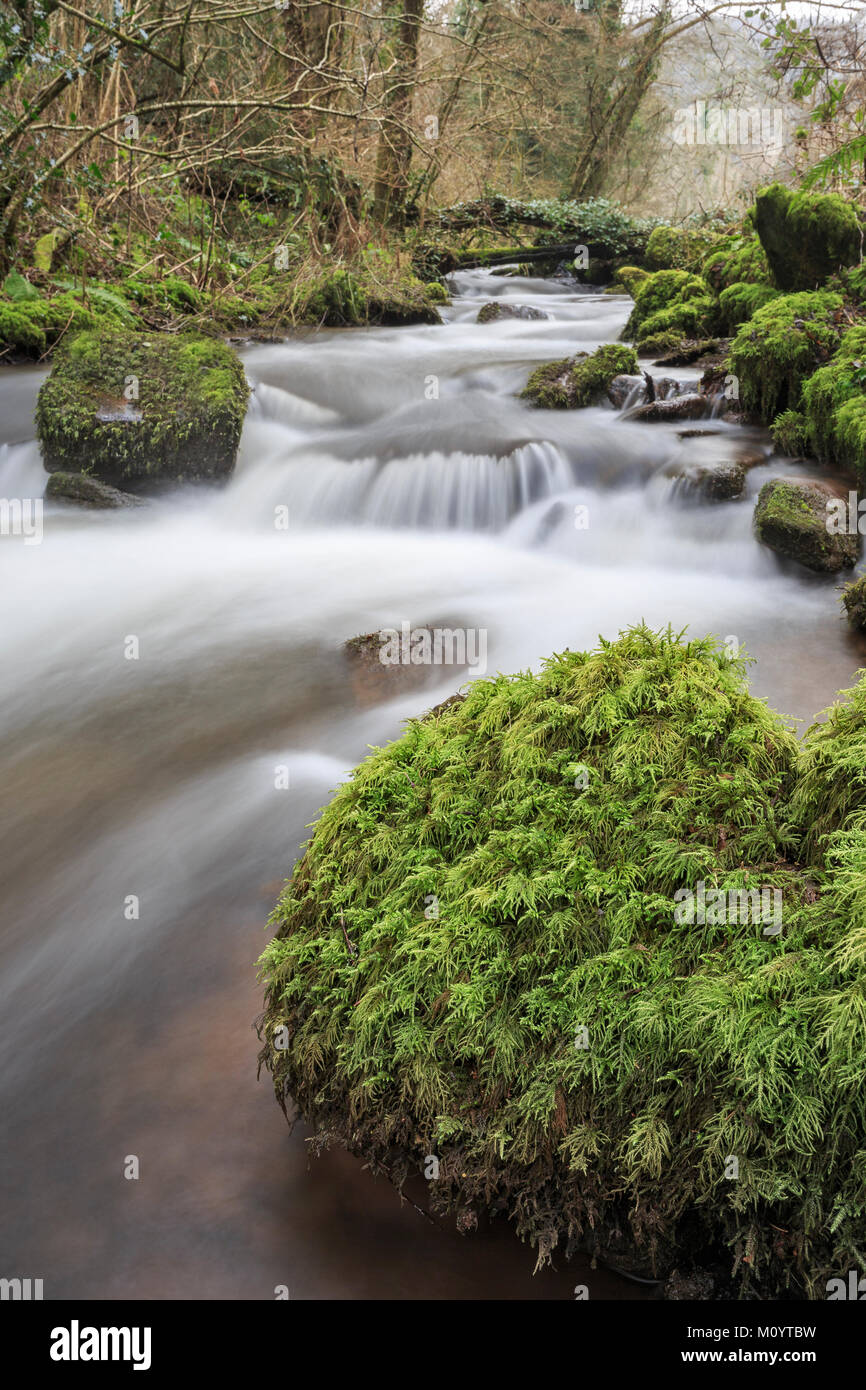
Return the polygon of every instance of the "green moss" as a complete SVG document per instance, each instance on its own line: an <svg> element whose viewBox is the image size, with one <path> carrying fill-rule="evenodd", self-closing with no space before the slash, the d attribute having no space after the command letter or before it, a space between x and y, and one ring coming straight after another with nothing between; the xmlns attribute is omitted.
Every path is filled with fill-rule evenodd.
<svg viewBox="0 0 866 1390"><path fill-rule="evenodd" d="M751 319L741 326L731 346L731 369L739 382L740 401L747 412L755 414L768 423L784 410L798 408L803 381L834 352L839 340L842 301L840 296L824 291L784 295L760 307Z"/></svg>
<svg viewBox="0 0 866 1390"><path fill-rule="evenodd" d="M845 333L831 362L819 369L803 387L803 406L807 421L810 442L817 456L823 461L835 464L855 473L862 479L866 479L866 359L866 325L857 325Z"/></svg>
<svg viewBox="0 0 866 1390"><path fill-rule="evenodd" d="M819 893L784 857L788 844L780 818L797 771L798 744L778 718L746 690L742 670L708 640L691 642L638 628L590 653L564 653L535 673L474 682L465 696L410 726L396 743L372 753L324 811L273 916L277 936L262 958L266 992L262 1057L281 1101L291 1094L320 1146L338 1143L399 1180L437 1156L440 1170L428 1189L434 1211L455 1211L464 1230L484 1211L503 1211L544 1260L584 1244L609 1256L625 1233L639 1257L663 1270L698 1248L725 1246L738 1280L755 1281L765 1298L784 1288L824 1297L823 1278L855 1266L864 1223L862 1151L866 1106L862 1077L862 942L836 905L845 888ZM700 882L723 892L770 886L782 893L782 932L770 937L752 922L702 923L676 914L676 902ZM737 1182L725 1170L731 1154L738 1158Z"/></svg>
<svg viewBox="0 0 866 1390"><path fill-rule="evenodd" d="M676 348L682 340L682 335L677 331L670 330L640 338L640 355L650 356L661 355Z"/></svg>
<svg viewBox="0 0 866 1390"><path fill-rule="evenodd" d="M732 285L742 283L770 285L771 281L769 265L758 237L753 234L749 236L741 235L730 238L721 248L713 252L703 263L700 274L717 294Z"/></svg>
<svg viewBox="0 0 866 1390"><path fill-rule="evenodd" d="M185 313L198 311L202 307L203 299L200 291L192 285L176 276L167 276L161 282L161 289L168 303L172 308Z"/></svg>
<svg viewBox="0 0 866 1390"><path fill-rule="evenodd" d="M855 628L861 631L866 631L866 577L861 577L845 587L841 596L842 601L849 623Z"/></svg>
<svg viewBox="0 0 866 1390"><path fill-rule="evenodd" d="M659 336L670 332L676 334L678 338L694 338L713 333L718 325L718 306L714 299L706 295L675 302L652 314L642 322L637 332L637 347L642 352L646 351L646 342L656 340Z"/></svg>
<svg viewBox="0 0 866 1390"><path fill-rule="evenodd" d="M666 226L657 226L651 232L647 242L645 255L647 264L652 270L667 269L682 269L690 272L697 273L711 248L719 241L718 234L706 231Z"/></svg>
<svg viewBox="0 0 866 1390"><path fill-rule="evenodd" d="M594 403L617 375L638 373L638 362L634 350L621 344L606 344L591 354L546 364L534 370L520 397L541 408L568 409L588 406Z"/></svg>
<svg viewBox="0 0 866 1390"><path fill-rule="evenodd" d="M426 284L424 287L427 300L430 304L441 304L445 305L450 304L450 297L446 288L440 281L433 281Z"/></svg>
<svg viewBox="0 0 866 1390"><path fill-rule="evenodd" d="M52 373L39 392L36 420L47 470L88 471L111 485L132 488L152 482L219 479L232 470L249 394L243 370L236 356L221 342L187 335L139 334L114 329L81 333L58 350Z"/></svg>
<svg viewBox="0 0 866 1390"><path fill-rule="evenodd" d="M634 296L639 286L648 279L649 272L641 268L632 266L622 266L616 271L617 282L623 286L630 295Z"/></svg>
<svg viewBox="0 0 866 1390"><path fill-rule="evenodd" d="M796 458L807 456L810 452L809 447L808 424L806 417L800 412L788 410L776 417L770 428L775 447L778 452L789 457Z"/></svg>
<svg viewBox="0 0 866 1390"><path fill-rule="evenodd" d="M320 267L309 276L295 282L282 305L282 310L291 321L334 326L369 324L435 323L441 322L436 305L427 294L427 287L399 257L379 248L363 253L351 262Z"/></svg>
<svg viewBox="0 0 866 1390"><path fill-rule="evenodd" d="M622 335L623 339L633 339L646 320L675 303L683 304L694 298L706 298L710 292L705 280L681 270L661 270L650 275L636 287L634 307Z"/></svg>
<svg viewBox="0 0 866 1390"><path fill-rule="evenodd" d="M858 217L852 205L836 194L794 193L779 183L775 183L758 193L753 215L754 223L778 286L785 291L815 289L841 268L856 264L861 258L861 232Z"/></svg>
<svg viewBox="0 0 866 1390"><path fill-rule="evenodd" d="M761 306L780 296L779 291L765 284L744 282L734 284L723 290L719 297L721 327L728 333L733 332L743 323L748 321Z"/></svg>

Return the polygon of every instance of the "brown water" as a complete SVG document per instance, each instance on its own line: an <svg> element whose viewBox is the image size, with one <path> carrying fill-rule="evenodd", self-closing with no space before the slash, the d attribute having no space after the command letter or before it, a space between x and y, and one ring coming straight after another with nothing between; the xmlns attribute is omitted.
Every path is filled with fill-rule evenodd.
<svg viewBox="0 0 866 1390"><path fill-rule="evenodd" d="M255 391L235 479L222 494L167 498L130 516L47 511L41 545L0 536L0 1018L2 1145L2 1275L44 1279L46 1297L269 1298L284 1284L293 1298L571 1298L578 1283L596 1297L647 1297L646 1290L578 1260L532 1277L533 1257L502 1222L466 1237L430 1221L341 1152L308 1161L302 1126L289 1133L266 1080L256 1081L256 959L267 938L265 920L312 817L367 747L398 735L401 722L454 690L446 670L438 688L363 711L354 702L340 657L341 642L360 632L447 616L489 633L488 670L515 670L641 619L736 636L757 659L752 685L785 713L807 720L850 681L864 654L838 617L835 581L795 574L754 543L749 500L710 507L677 506L666 470L673 460L767 441L725 425L714 439L680 441L669 428L631 424L605 409L553 416L528 410L513 397L533 365L618 336L628 301L571 293L546 282L464 275L446 327L319 334L245 354ZM1 375L0 497L39 497L45 481L30 424L40 372ZM477 306L493 293L545 308L551 319L475 326ZM769 459L750 474L749 495L786 463ZM589 507L589 530L575 529L574 506ZM123 1177L129 1155L139 1159L139 1180ZM290 790L275 787L279 767L289 768ZM277 529L274 509L286 507L290 526ZM421 1176L411 1194L424 1205Z"/></svg>

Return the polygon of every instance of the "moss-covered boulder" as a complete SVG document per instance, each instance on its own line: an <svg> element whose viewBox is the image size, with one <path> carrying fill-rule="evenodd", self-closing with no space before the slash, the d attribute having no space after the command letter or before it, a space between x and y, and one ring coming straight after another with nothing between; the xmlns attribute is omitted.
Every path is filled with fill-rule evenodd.
<svg viewBox="0 0 866 1390"><path fill-rule="evenodd" d="M680 318L684 308L691 300L706 300L712 297L707 283L699 277L682 270L661 270L650 275L637 285L634 295L635 304L622 334L623 339L628 340L672 330L679 330L679 337L685 336L691 329L681 327ZM659 321L659 316L668 310L680 311L680 315L674 314L670 321Z"/></svg>
<svg viewBox="0 0 866 1390"><path fill-rule="evenodd" d="M755 529L761 541L777 552L816 572L835 572L856 564L859 553L859 535L839 534L836 528L827 526L832 513L828 507L836 498L834 490L824 483L793 478L781 478L768 481L760 490L754 517Z"/></svg>
<svg viewBox="0 0 866 1390"><path fill-rule="evenodd" d="M716 294L735 284L749 283L770 285L772 281L769 265L759 239L755 234L730 237L725 243L715 249L706 259L701 268L701 275Z"/></svg>
<svg viewBox="0 0 866 1390"><path fill-rule="evenodd" d="M592 652L558 655L538 673L482 680L367 758L324 811L272 918L277 934L262 960L266 991L261 1057L282 1103L292 1096L319 1146L340 1144L401 1184L408 1172L427 1173L431 1205L469 1230L481 1213L503 1213L544 1259L583 1247L665 1271L708 1249L718 1250L739 1284L824 1297L823 1278L853 1266L864 1223L863 943L832 895L784 856L797 849L783 823L798 770L798 743L776 715L747 692L741 663L709 640L691 641L638 628Z"/></svg>
<svg viewBox="0 0 866 1390"><path fill-rule="evenodd" d="M754 224L777 285L786 291L814 289L824 284L828 277L840 269L856 264L861 259L861 228L855 209L839 195L831 194L796 193L775 182L757 195L753 216Z"/></svg>
<svg viewBox="0 0 866 1390"><path fill-rule="evenodd" d="M860 631L866 631L866 577L861 577L844 587L841 597L842 602L849 624Z"/></svg>
<svg viewBox="0 0 866 1390"><path fill-rule="evenodd" d="M529 320L544 320L549 317L545 312L535 307L523 305L514 305L497 301L491 301L482 306L476 318L477 323L482 324L510 319Z"/></svg>
<svg viewBox="0 0 866 1390"><path fill-rule="evenodd" d="M725 332L732 333L742 324L752 318L758 309L770 301L779 297L781 292L768 285L759 283L740 282L729 286L719 294L719 317L721 326Z"/></svg>
<svg viewBox="0 0 866 1390"><path fill-rule="evenodd" d="M645 253L646 264L653 270L666 269L682 269L696 274L710 251L719 241L719 234L705 229L662 226L655 227L648 238Z"/></svg>
<svg viewBox="0 0 866 1390"><path fill-rule="evenodd" d="M557 409L571 409L591 405L606 393L613 379L621 374L632 375L638 372L637 357L634 350L621 344L606 344L591 354L583 354L544 365L534 370L521 394L521 398L538 407Z"/></svg>
<svg viewBox="0 0 866 1390"><path fill-rule="evenodd" d="M88 472L110 485L134 492L173 482L224 480L233 469L248 399L248 387L241 363L229 348L217 340L189 335L142 334L113 330L82 333L58 349L52 373L39 391L36 417L38 435L47 471Z"/></svg>
<svg viewBox="0 0 866 1390"><path fill-rule="evenodd" d="M833 292L785 294L756 309L752 318L741 326L731 345L731 369L739 384L739 398L744 410L769 424L782 410L799 408L802 383L832 355L838 345L842 329L842 298Z"/></svg>
<svg viewBox="0 0 866 1390"><path fill-rule="evenodd" d="M832 463L854 473L862 480L866 480L866 325L860 324L845 332L830 363L822 367L805 383L802 395L810 446L822 461Z"/></svg>

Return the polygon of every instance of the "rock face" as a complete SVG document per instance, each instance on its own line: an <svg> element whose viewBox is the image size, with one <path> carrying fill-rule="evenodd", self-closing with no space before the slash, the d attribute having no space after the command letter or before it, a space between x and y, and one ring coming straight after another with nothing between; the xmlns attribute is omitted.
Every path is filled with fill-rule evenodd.
<svg viewBox="0 0 866 1390"><path fill-rule="evenodd" d="M859 553L859 535L833 534L828 528L828 503L836 498L836 492L825 483L793 478L773 479L764 485L759 495L754 518L755 528L760 540L778 553L795 560L815 572L835 572L855 564Z"/></svg>
<svg viewBox="0 0 866 1390"><path fill-rule="evenodd" d="M232 351L220 341L195 336L110 330L83 332L59 350L51 375L40 390L37 407L37 430L48 472L88 473L107 484L132 491L150 491L168 483L224 481L233 470L249 392L241 363Z"/></svg>
<svg viewBox="0 0 866 1390"><path fill-rule="evenodd" d="M59 471L50 475L45 492L46 498L68 502L91 509L120 509L144 505L144 499L121 491L89 475Z"/></svg>
<svg viewBox="0 0 866 1390"><path fill-rule="evenodd" d="M505 304L494 301L483 305L477 316L476 322L480 324L487 323L509 318L525 320L543 320L549 317L545 312L530 306Z"/></svg>

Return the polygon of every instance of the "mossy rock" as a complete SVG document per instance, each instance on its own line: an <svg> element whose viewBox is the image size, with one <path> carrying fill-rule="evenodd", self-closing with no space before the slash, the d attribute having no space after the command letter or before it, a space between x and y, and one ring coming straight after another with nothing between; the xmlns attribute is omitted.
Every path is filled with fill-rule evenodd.
<svg viewBox="0 0 866 1390"><path fill-rule="evenodd" d="M365 760L325 809L271 919L277 934L261 960L266 989L261 1062L271 1073L280 1103L292 1096L320 1148L340 1144L397 1182L427 1169L430 1206L469 1230L482 1213L504 1213L543 1260L580 1249L607 1255L627 1237L635 1259L663 1273L711 1247L765 1298L784 1291L824 1298L825 1276L855 1266L864 1223L863 1161L866 1096L862 1083L863 944L834 896L788 861L787 802L799 772L797 741L776 715L747 691L742 666L715 644L637 628L589 653L565 652L532 673L481 680ZM757 889L780 893L783 926L769 935L742 904ZM699 883L708 887L716 906L698 918ZM729 1155L738 1156L738 1181L730 1180Z"/></svg>
<svg viewBox="0 0 866 1390"><path fill-rule="evenodd" d="M629 294L634 296L638 288L649 277L649 272L642 268L631 266L620 266L616 273L618 284L622 285Z"/></svg>
<svg viewBox="0 0 866 1390"><path fill-rule="evenodd" d="M795 193L777 182L757 193L753 220L777 285L786 291L814 289L824 284L828 277L842 268L857 264L861 257L861 232L859 220L852 205L836 194Z"/></svg>
<svg viewBox="0 0 866 1390"><path fill-rule="evenodd" d="M853 627L860 631L866 631L866 577L861 577L844 587L841 597L848 621Z"/></svg>
<svg viewBox="0 0 866 1390"><path fill-rule="evenodd" d="M646 263L652 270L667 269L681 269L697 274L710 251L719 241L719 234L700 230L667 226L657 226L651 232L647 242L645 254Z"/></svg>
<svg viewBox="0 0 866 1390"><path fill-rule="evenodd" d="M842 298L827 291L782 295L756 310L752 318L741 326L731 345L731 370L738 379L740 398L743 408L768 423L784 410L799 408L802 384L818 367L828 360L838 345L841 331Z"/></svg>
<svg viewBox="0 0 866 1390"><path fill-rule="evenodd" d="M733 285L745 283L771 285L772 278L768 262L759 238L753 234L733 237L709 255L702 265L700 273L716 294Z"/></svg>
<svg viewBox="0 0 866 1390"><path fill-rule="evenodd" d="M810 444L819 459L842 467L866 481L866 325L860 324L845 333L831 362L819 369L805 384L802 394Z"/></svg>
<svg viewBox="0 0 866 1390"><path fill-rule="evenodd" d="M729 333L734 332L739 326L753 317L757 310L770 301L779 297L780 291L766 284L743 282L734 284L721 291L719 298L719 318L723 330Z"/></svg>
<svg viewBox="0 0 866 1390"><path fill-rule="evenodd" d="M539 407L557 409L572 409L591 405L605 393L616 376L638 374L638 362L634 350L621 344L606 344L590 355L584 354L543 365L533 371L520 397Z"/></svg>
<svg viewBox="0 0 866 1390"><path fill-rule="evenodd" d="M755 528L760 540L778 553L799 563L816 572L834 572L856 565L859 554L859 535L837 534L828 527L829 512L828 506L836 497L834 491L824 483L797 479L782 478L768 481L759 492L754 518Z"/></svg>
<svg viewBox="0 0 866 1390"><path fill-rule="evenodd" d="M324 326L438 324L442 321L437 306L442 301L438 293L431 299L427 287L399 259L380 250L374 250L349 263L323 266L311 277L295 284L283 308L293 321Z"/></svg>
<svg viewBox="0 0 866 1390"><path fill-rule="evenodd" d="M708 284L699 277L682 270L662 270L649 275L637 285L634 296L635 304L622 335L622 339L629 340L635 338L642 327L646 336L677 326L667 325L652 329L644 326L649 319L672 306L682 306L692 299L706 299L710 294Z"/></svg>
<svg viewBox="0 0 866 1390"><path fill-rule="evenodd" d="M646 343L655 341L661 335L674 331L680 338L694 338L713 333L719 326L718 306L715 299L707 295L691 297L685 300L677 300L651 315L643 321L637 331L636 338L638 349L643 353L647 352Z"/></svg>
<svg viewBox="0 0 866 1390"><path fill-rule="evenodd" d="M675 330L669 330L664 332L649 335L641 339L640 346L640 352L642 356L659 357L676 349L683 339L681 334Z"/></svg>
<svg viewBox="0 0 866 1390"><path fill-rule="evenodd" d="M133 491L171 482L223 480L233 469L248 399L248 388L242 366L233 352L220 341L191 335L139 334L116 329L82 333L59 348L52 373L39 392L36 415L38 435L47 471L88 472L110 485Z"/></svg>
<svg viewBox="0 0 866 1390"><path fill-rule="evenodd" d="M450 296L446 287L440 281L433 281L426 284L424 288L427 300L431 304L447 305L451 303Z"/></svg>
<svg viewBox="0 0 866 1390"><path fill-rule="evenodd" d="M810 452L809 442L808 421L801 412L790 410L781 413L773 422L770 428L775 448L780 453L792 458L807 457Z"/></svg>

